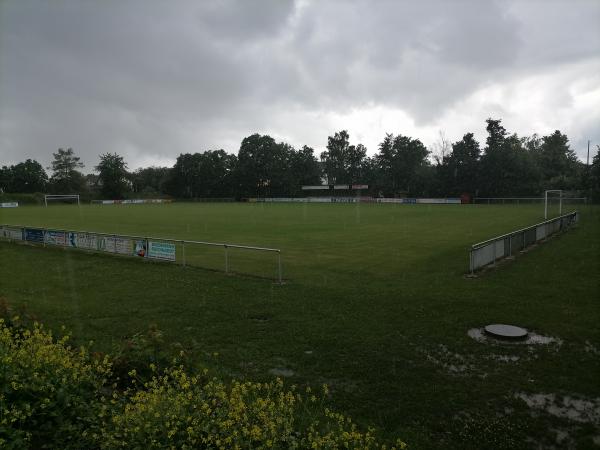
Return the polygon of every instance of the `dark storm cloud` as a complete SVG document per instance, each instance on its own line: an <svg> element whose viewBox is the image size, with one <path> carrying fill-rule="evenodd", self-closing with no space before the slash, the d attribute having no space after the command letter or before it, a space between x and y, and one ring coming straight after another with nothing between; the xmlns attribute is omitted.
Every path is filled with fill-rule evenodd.
<svg viewBox="0 0 600 450"><path fill-rule="evenodd" d="M339 125L374 142L366 142L373 152L384 131L399 132L403 129L374 130L380 135L371 137L362 124L376 122L372 110L401 114L411 121L418 136L426 140L432 129L446 128L467 131L476 122L481 128L486 117L500 113L519 133L547 132L533 128L533 122L568 132L597 134L598 112L589 105L600 95L598 78L593 75L600 68L599 3L592 1L567 2L395 1L225 1L187 2L131 1L119 2L63 1L43 2L25 0L0 2L0 165L33 156L46 164L57 147L72 146L91 170L101 152L117 152L125 156L131 167L154 163L170 164L179 153L219 147L235 152L242 137L254 132L268 132L295 145L324 146L327 136ZM540 79L536 86L541 92L533 110L519 114L523 80ZM570 135L572 143L583 137ZM456 108L468 107L470 115Z"/></svg>

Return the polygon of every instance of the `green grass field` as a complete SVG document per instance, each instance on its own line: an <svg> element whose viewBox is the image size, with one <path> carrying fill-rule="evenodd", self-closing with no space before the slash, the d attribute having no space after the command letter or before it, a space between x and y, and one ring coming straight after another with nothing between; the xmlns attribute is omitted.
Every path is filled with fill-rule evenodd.
<svg viewBox="0 0 600 450"><path fill-rule="evenodd" d="M376 426L385 437L399 436L416 449L445 448L569 448L591 448L600 437L600 257L600 208L582 205L580 225L477 279L466 278L469 245L542 220L543 206L312 204L175 204L166 205L24 207L0 211L0 223L223 242L278 248L282 250L285 284L280 286L264 278L235 276L209 270L66 250L0 243L0 295L13 305L25 305L52 328L65 324L80 338L95 341L97 348L110 351L116 341L157 324L169 340L198 350L198 357L218 352L218 366L228 375L263 380L278 372L289 375L286 382L316 387L326 382L330 387L332 405L357 419L362 426ZM561 345L486 345L469 338L467 330L491 323L513 323L561 340ZM556 417L543 409L532 409L515 394L554 394L558 407L566 397L592 402L576 420ZM271 255L238 251L229 255L233 270L266 277L276 277L276 259ZM186 256L196 264L222 270L223 250L186 249Z"/></svg>

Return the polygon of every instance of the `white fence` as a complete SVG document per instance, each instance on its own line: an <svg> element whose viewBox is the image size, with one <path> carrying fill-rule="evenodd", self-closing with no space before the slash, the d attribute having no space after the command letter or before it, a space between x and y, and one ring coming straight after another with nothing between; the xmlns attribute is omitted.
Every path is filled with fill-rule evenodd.
<svg viewBox="0 0 600 450"><path fill-rule="evenodd" d="M473 197L473 203L480 204L515 204L540 203L544 203L546 197ZM561 201L565 204L587 204L587 197L562 197Z"/></svg>
<svg viewBox="0 0 600 450"><path fill-rule="evenodd" d="M250 202L278 203L301 203L305 202L310 203L383 203L406 204L461 204L461 198L382 198L363 196L346 197L342 196L335 197L327 196L325 197L319 196L313 197L299 197L291 198L287 197L263 198L251 198L247 200Z"/></svg>
<svg viewBox="0 0 600 450"><path fill-rule="evenodd" d="M491 264L495 264L497 260L510 256L542 240L555 233L566 230L578 221L580 214L576 211L506 234L472 245L470 252L470 271L473 275L475 271Z"/></svg>
<svg viewBox="0 0 600 450"><path fill-rule="evenodd" d="M139 204L155 204L170 203L174 201L171 199L126 199L122 200L92 200L90 204L109 205L118 205Z"/></svg>
<svg viewBox="0 0 600 450"><path fill-rule="evenodd" d="M225 243L221 243L141 236L94 232L57 229L11 225L0 225L0 239L45 246L49 245L95 252L107 253L150 260L157 260L219 270L224 267L226 273L233 272L256 276L257 268L265 267L265 261L255 258L240 262L238 268L232 268L232 252L238 250L246 252L273 253L276 257L276 270L271 272L277 276L267 276L282 284L282 271L281 250L270 248ZM220 257L213 252L199 250L202 248L216 249L223 252Z"/></svg>

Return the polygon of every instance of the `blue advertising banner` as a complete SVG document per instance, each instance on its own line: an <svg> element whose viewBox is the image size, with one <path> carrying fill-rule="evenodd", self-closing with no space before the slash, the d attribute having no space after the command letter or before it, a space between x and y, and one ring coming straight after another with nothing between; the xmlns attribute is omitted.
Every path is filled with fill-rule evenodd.
<svg viewBox="0 0 600 450"><path fill-rule="evenodd" d="M44 241L44 231L41 229L39 229L25 228L24 232L24 236L26 241L43 243Z"/></svg>

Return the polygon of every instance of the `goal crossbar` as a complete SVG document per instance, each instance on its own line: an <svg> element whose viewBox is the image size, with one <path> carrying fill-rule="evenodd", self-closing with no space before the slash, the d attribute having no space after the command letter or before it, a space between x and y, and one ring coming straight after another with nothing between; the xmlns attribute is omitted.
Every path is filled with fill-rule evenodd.
<svg viewBox="0 0 600 450"><path fill-rule="evenodd" d="M76 200L78 205L80 205L80 198L79 194L71 194L65 195L53 194L49 194L44 196L44 201L46 208L48 205L48 200L72 199Z"/></svg>

